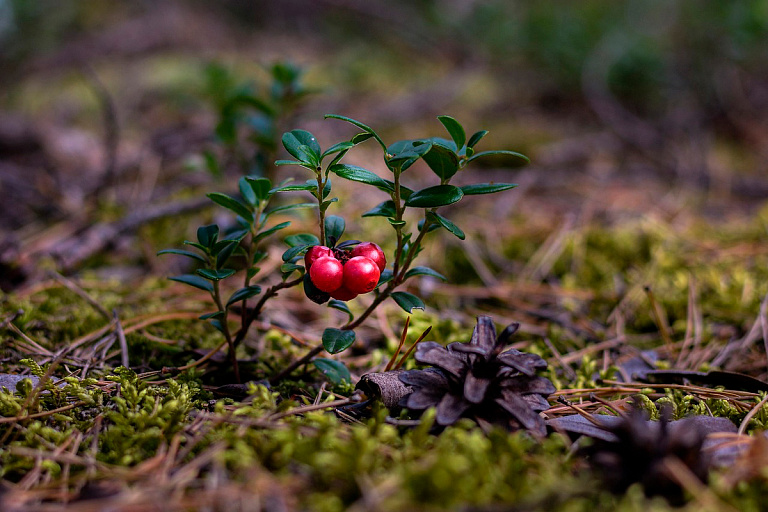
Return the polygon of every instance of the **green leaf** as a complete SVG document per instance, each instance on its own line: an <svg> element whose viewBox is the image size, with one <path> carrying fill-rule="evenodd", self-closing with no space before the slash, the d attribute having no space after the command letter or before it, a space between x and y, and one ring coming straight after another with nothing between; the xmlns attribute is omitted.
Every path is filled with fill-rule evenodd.
<svg viewBox="0 0 768 512"><path fill-rule="evenodd" d="M158 252L157 251L157 255L168 254L173 254L185 256L194 259L203 263L206 263L206 259L202 256L196 253L189 251L178 249L166 249Z"/></svg>
<svg viewBox="0 0 768 512"><path fill-rule="evenodd" d="M313 171L316 171L316 166L299 161L289 160L275 160L275 166L279 166L296 165L304 167Z"/></svg>
<svg viewBox="0 0 768 512"><path fill-rule="evenodd" d="M222 269L218 270L208 269L196 269L197 274L198 274L206 279L214 281L218 281L234 275L236 271L233 269Z"/></svg>
<svg viewBox="0 0 768 512"><path fill-rule="evenodd" d="M377 288L393 279L394 275L391 269L385 269L385 270L381 272L379 280L376 286L376 288Z"/></svg>
<svg viewBox="0 0 768 512"><path fill-rule="evenodd" d="M462 125L452 117L446 115L442 115L437 118L443 125L451 136L455 144L455 151L459 150L464 146L466 139L466 134Z"/></svg>
<svg viewBox="0 0 768 512"><path fill-rule="evenodd" d="M239 245L239 241L231 241L225 245L220 249L216 251L216 268L222 268L232 254Z"/></svg>
<svg viewBox="0 0 768 512"><path fill-rule="evenodd" d="M356 337L354 331L350 330L343 330L335 328L326 328L323 333L322 338L322 343L325 350L332 354L340 353L350 347L354 342Z"/></svg>
<svg viewBox="0 0 768 512"><path fill-rule="evenodd" d="M474 148L475 145L484 137L489 133L487 130L481 130L477 132L476 132L472 135L467 143L467 147L470 148Z"/></svg>
<svg viewBox="0 0 768 512"><path fill-rule="evenodd" d="M283 280L287 279L293 272L299 270L303 271L304 269L303 265L299 265L292 263L286 263L281 265L280 269L282 274Z"/></svg>
<svg viewBox="0 0 768 512"><path fill-rule="evenodd" d="M325 218L325 229L326 245L329 247L335 246L343 234L345 229L345 221L342 217L334 215L330 215Z"/></svg>
<svg viewBox="0 0 768 512"><path fill-rule="evenodd" d="M332 203L338 202L339 199L336 197L333 198L325 201L321 204L321 208L324 213Z"/></svg>
<svg viewBox="0 0 768 512"><path fill-rule="evenodd" d="M321 157L321 161L328 156L332 154L348 150L356 145L353 142L346 141L335 144L322 153Z"/></svg>
<svg viewBox="0 0 768 512"><path fill-rule="evenodd" d="M452 222L444 217L436 213L431 212L427 214L431 222L436 222L460 239L463 240L465 239L465 233L457 226Z"/></svg>
<svg viewBox="0 0 768 512"><path fill-rule="evenodd" d="M210 248L216 241L219 231L219 227L215 224L211 224L213 225L202 226L198 228L197 233L198 242L205 248Z"/></svg>
<svg viewBox="0 0 768 512"><path fill-rule="evenodd" d="M387 185L383 179L372 172L363 168L352 165L344 164L337 164L330 167L329 170L340 177L349 180L367 184L386 189Z"/></svg>
<svg viewBox="0 0 768 512"><path fill-rule="evenodd" d="M348 117L334 114L327 114L323 117L326 119L336 119L345 121L354 125L363 130L367 133L376 139L384 150L386 151L387 148L380 136L371 128L361 122Z"/></svg>
<svg viewBox="0 0 768 512"><path fill-rule="evenodd" d="M214 192L207 195L213 202L231 211L246 220L249 224L253 224L254 217L253 212L246 206L236 199L221 193Z"/></svg>
<svg viewBox="0 0 768 512"><path fill-rule="evenodd" d="M254 243L256 243L270 235L291 225L290 221L286 221L278 224L272 227L258 233L254 239Z"/></svg>
<svg viewBox="0 0 768 512"><path fill-rule="evenodd" d="M447 180L453 176L459 169L459 159L452 147L450 147L451 142L444 139L436 138L432 138L432 146L429 152L424 155L423 159L434 173L443 180Z"/></svg>
<svg viewBox="0 0 768 512"><path fill-rule="evenodd" d="M272 194L272 185L270 180L266 178L245 177L251 188L256 197L260 200L265 200L269 198Z"/></svg>
<svg viewBox="0 0 768 512"><path fill-rule="evenodd" d="M355 145L357 145L368 140L374 136L370 133L360 133L356 135L349 141Z"/></svg>
<svg viewBox="0 0 768 512"><path fill-rule="evenodd" d="M350 323L354 318L354 316L345 302L333 299L328 303L328 307L334 308L347 314Z"/></svg>
<svg viewBox="0 0 768 512"><path fill-rule="evenodd" d="M325 182L324 186L323 187L323 191L322 196L324 200L330 193L332 189L332 183L330 177L328 177Z"/></svg>
<svg viewBox="0 0 768 512"><path fill-rule="evenodd" d="M421 299L414 295L407 292L397 291L399 292L393 292L391 296L400 307L408 313L412 313L412 309L418 309L425 310L425 305Z"/></svg>
<svg viewBox="0 0 768 512"><path fill-rule="evenodd" d="M288 249L283 253L282 258L283 262L288 262L292 260L301 254L305 252L310 246L318 244L306 244L304 245L300 245L292 247Z"/></svg>
<svg viewBox="0 0 768 512"><path fill-rule="evenodd" d="M190 274L185 274L183 275L175 276L169 278L170 280L180 282L208 292L213 292L213 285L208 281L199 276Z"/></svg>
<svg viewBox="0 0 768 512"><path fill-rule="evenodd" d="M315 192L317 189L317 184L316 180L308 180L306 183L302 184L287 185L274 188L270 190L270 194L278 192L299 191L310 191Z"/></svg>
<svg viewBox="0 0 768 512"><path fill-rule="evenodd" d="M219 319L212 319L210 323L215 328L220 332L223 334L225 331L224 327L222 323Z"/></svg>
<svg viewBox="0 0 768 512"><path fill-rule="evenodd" d="M301 233L288 236L284 239L285 243L291 247L302 246L306 246L319 245L320 243L319 239L315 235L307 233Z"/></svg>
<svg viewBox="0 0 768 512"><path fill-rule="evenodd" d="M299 203L295 204L287 205L277 207L268 212L265 213L265 219L276 213L294 210L301 209L313 208L317 207L317 203Z"/></svg>
<svg viewBox="0 0 768 512"><path fill-rule="evenodd" d="M315 160L311 163L319 162L321 149L315 137L308 131L297 129L283 134L282 139L283 145L288 152L290 154L297 159L307 161L306 156L311 156ZM307 148L304 152L300 150L301 145Z"/></svg>
<svg viewBox="0 0 768 512"><path fill-rule="evenodd" d="M223 311L216 311L216 312L205 314L198 317L201 320L207 320L213 318L217 318L222 316L226 313Z"/></svg>
<svg viewBox="0 0 768 512"><path fill-rule="evenodd" d="M387 163L390 168L398 168L402 171L404 171L416 162L420 158L424 156L432 148L432 142L429 140L415 139L417 140L405 140L397 141L389 146L386 151L388 156Z"/></svg>
<svg viewBox="0 0 768 512"><path fill-rule="evenodd" d="M203 152L203 157L205 161L206 167L208 171L212 176L217 177L222 177L222 172L218 160L213 152L207 150Z"/></svg>
<svg viewBox="0 0 768 512"><path fill-rule="evenodd" d="M429 187L415 192L411 195L405 203L408 207L431 208L452 204L460 200L463 196L462 190L458 187L446 184Z"/></svg>
<svg viewBox="0 0 768 512"><path fill-rule="evenodd" d="M245 177L241 177L238 181L238 187L241 195L250 206L256 206L258 199L253 189L248 181Z"/></svg>
<svg viewBox="0 0 768 512"><path fill-rule="evenodd" d="M399 221L395 219L390 217L391 218L387 218L388 222L393 226L395 227L404 226L406 223L406 221L402 220Z"/></svg>
<svg viewBox="0 0 768 512"><path fill-rule="evenodd" d="M319 155L315 154L309 146L305 145L299 145L297 150L299 157L303 162L311 164L316 170L320 164Z"/></svg>
<svg viewBox="0 0 768 512"><path fill-rule="evenodd" d="M446 277L434 270L428 267L422 266L418 266L412 268L405 273L405 280L413 276L422 275L432 276L446 282Z"/></svg>
<svg viewBox="0 0 768 512"><path fill-rule="evenodd" d="M232 294L226 304L227 308L234 303L247 299L256 295L261 292L261 287L257 285L251 285L239 289Z"/></svg>
<svg viewBox="0 0 768 512"><path fill-rule="evenodd" d="M252 265L256 265L261 261L268 256L268 252L266 251L256 251L253 255Z"/></svg>
<svg viewBox="0 0 768 512"><path fill-rule="evenodd" d="M502 155L506 155L515 157L520 158L526 161L526 162L530 162L530 159L526 156L520 153L511 151L503 150L494 150L490 151L486 151L477 153L467 160L467 162L471 162L477 159L485 156Z"/></svg>
<svg viewBox="0 0 768 512"><path fill-rule="evenodd" d="M349 371L342 362L334 360L321 358L317 358L312 361L313 365L327 377L333 384L338 385L344 382L351 382L351 376Z"/></svg>
<svg viewBox="0 0 768 512"><path fill-rule="evenodd" d="M475 195L496 193L517 187L517 184L509 183L480 183L460 187L465 195Z"/></svg>
<svg viewBox="0 0 768 512"><path fill-rule="evenodd" d="M185 245L189 245L198 249L206 253L210 252L209 251L209 248L200 244L196 242L186 240L183 242Z"/></svg>
<svg viewBox="0 0 768 512"><path fill-rule="evenodd" d="M388 200L381 203L372 209L362 214L362 217L373 217L377 216L392 217L396 216L395 205L392 200Z"/></svg>

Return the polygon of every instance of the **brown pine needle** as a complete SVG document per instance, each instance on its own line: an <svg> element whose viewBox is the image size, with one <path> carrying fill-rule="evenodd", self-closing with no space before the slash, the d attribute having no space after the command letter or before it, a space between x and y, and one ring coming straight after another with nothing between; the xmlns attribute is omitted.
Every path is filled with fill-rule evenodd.
<svg viewBox="0 0 768 512"><path fill-rule="evenodd" d="M406 319L398 345L396 351L390 359L384 371L390 371L395 363L400 352L405 342L410 321L410 315Z"/></svg>
<svg viewBox="0 0 768 512"><path fill-rule="evenodd" d="M432 326L429 326L419 337L411 346L405 354L401 358L397 364L393 369L400 369L404 364L408 358L413 352L418 344L428 335L431 330Z"/></svg>

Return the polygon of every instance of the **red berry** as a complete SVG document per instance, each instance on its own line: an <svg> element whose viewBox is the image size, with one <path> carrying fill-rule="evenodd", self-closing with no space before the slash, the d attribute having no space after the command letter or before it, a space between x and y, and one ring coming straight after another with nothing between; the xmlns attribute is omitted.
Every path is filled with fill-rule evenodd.
<svg viewBox="0 0 768 512"><path fill-rule="evenodd" d="M341 287L334 291L330 294L332 298L343 301L347 301L353 299L357 297L358 293L353 292L348 289L342 285Z"/></svg>
<svg viewBox="0 0 768 512"><path fill-rule="evenodd" d="M319 258L325 256L333 256L332 250L325 246L320 245L316 245L309 248L304 256L305 266L308 271L314 262Z"/></svg>
<svg viewBox="0 0 768 512"><path fill-rule="evenodd" d="M349 290L356 293L367 293L373 290L376 286L380 276L380 272L376 263L372 260L364 256L355 256L347 261L343 268L343 285Z"/></svg>
<svg viewBox="0 0 768 512"><path fill-rule="evenodd" d="M384 253L380 247L376 244L371 242L365 242L356 246L351 252L351 256L364 256L372 260L378 267L380 272L383 272L386 266L386 258Z"/></svg>
<svg viewBox="0 0 768 512"><path fill-rule="evenodd" d="M341 262L330 256L323 256L314 261L310 270L310 277L313 284L320 290L327 293L330 293L341 287L343 282L344 268Z"/></svg>

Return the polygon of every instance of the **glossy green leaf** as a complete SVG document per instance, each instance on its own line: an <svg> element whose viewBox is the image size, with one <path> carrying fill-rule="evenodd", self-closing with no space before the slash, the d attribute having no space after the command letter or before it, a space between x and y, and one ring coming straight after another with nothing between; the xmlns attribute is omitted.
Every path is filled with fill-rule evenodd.
<svg viewBox="0 0 768 512"><path fill-rule="evenodd" d="M239 241L230 241L232 242L225 243L221 249L217 249L216 254L216 268L220 268L224 266L232 254L239 245Z"/></svg>
<svg viewBox="0 0 768 512"><path fill-rule="evenodd" d="M370 127L366 125L361 122L348 117L334 114L327 114L323 117L326 119L336 119L340 120L345 121L354 125L363 130L377 140L377 141L385 151L386 150L386 146L380 136Z"/></svg>
<svg viewBox="0 0 768 512"><path fill-rule="evenodd" d="M443 125L451 136L455 145L455 150L458 151L464 146L466 139L466 134L462 125L452 117L446 115L442 115L437 118Z"/></svg>
<svg viewBox="0 0 768 512"><path fill-rule="evenodd" d="M345 302L336 299L332 299L328 304L328 307L334 308L347 314L350 323L354 318L354 316Z"/></svg>
<svg viewBox="0 0 768 512"><path fill-rule="evenodd" d="M453 148L451 147L452 143L444 139L434 138L432 141L432 146L429 152L424 155L423 159L434 173L442 180L447 180L453 176L459 169L459 160Z"/></svg>
<svg viewBox="0 0 768 512"><path fill-rule="evenodd" d="M390 168L398 168L402 171L406 170L427 153L432 148L432 142L429 140L416 139L414 140L406 140L396 141L387 148L387 163Z"/></svg>
<svg viewBox="0 0 768 512"><path fill-rule="evenodd" d="M407 222L403 220L399 220L399 221L395 219L390 217L391 218L387 218L388 221L392 226L397 227L404 226Z"/></svg>
<svg viewBox="0 0 768 512"><path fill-rule="evenodd" d="M178 249L166 249L158 252L157 251L157 255L169 254L173 254L185 256L194 259L203 263L206 263L206 259L202 256L196 253L189 251Z"/></svg>
<svg viewBox="0 0 768 512"><path fill-rule="evenodd" d="M429 187L415 192L409 197L405 204L407 207L432 208L452 204L460 200L463 196L462 190L458 187L446 184Z"/></svg>
<svg viewBox="0 0 768 512"><path fill-rule="evenodd" d="M332 146L325 151L321 156L321 160L332 154L340 152L345 151L355 146L353 142L346 141L344 142L340 142Z"/></svg>
<svg viewBox="0 0 768 512"><path fill-rule="evenodd" d="M299 161L289 160L275 160L275 166L279 166L296 165L301 166L314 171L316 166Z"/></svg>
<svg viewBox="0 0 768 512"><path fill-rule="evenodd" d="M342 362L334 360L321 358L317 358L312 361L313 365L327 377L333 384L338 385L344 382L351 382L351 375L348 369Z"/></svg>
<svg viewBox="0 0 768 512"><path fill-rule="evenodd" d="M376 288L377 288L393 279L394 275L391 269L385 269L385 270L381 272L379 280L376 286Z"/></svg>
<svg viewBox="0 0 768 512"><path fill-rule="evenodd" d="M251 285L239 289L232 294L226 304L227 307L237 302L247 299L256 295L261 292L261 287L257 285Z"/></svg>
<svg viewBox="0 0 768 512"><path fill-rule="evenodd" d="M201 320L207 320L213 318L217 318L221 317L226 313L223 311L218 311L206 314L197 317Z"/></svg>
<svg viewBox="0 0 768 512"><path fill-rule="evenodd" d="M383 179L372 172L366 169L352 165L344 164L337 164L330 167L329 171L344 179L350 180L375 186L379 188L386 187L386 183Z"/></svg>
<svg viewBox="0 0 768 512"><path fill-rule="evenodd" d="M470 195L491 194L511 189L517 187L517 184L509 183L480 183L460 187L465 195Z"/></svg>
<svg viewBox="0 0 768 512"><path fill-rule="evenodd" d="M302 246L306 246L319 245L320 243L319 239L315 235L308 233L301 233L297 234L291 235L284 239L285 243L291 247Z"/></svg>
<svg viewBox="0 0 768 512"><path fill-rule="evenodd" d="M308 180L306 183L300 184L287 185L274 188L270 190L270 194L278 192L301 191L308 191L315 192L317 189L317 184L316 180Z"/></svg>
<svg viewBox="0 0 768 512"><path fill-rule="evenodd" d="M520 153L511 151L503 150L494 150L490 151L486 151L480 152L475 154L466 161L471 162L479 158L487 156L501 155L505 155L520 158L526 161L526 162L530 162L530 159L526 156Z"/></svg>
<svg viewBox="0 0 768 512"><path fill-rule="evenodd" d="M253 189L248 181L245 177L241 177L238 181L238 187L241 195L248 205L252 206L256 206L258 199Z"/></svg>
<svg viewBox="0 0 768 512"><path fill-rule="evenodd" d="M285 262L289 262L298 256L304 253L310 247L317 244L307 244L303 245L298 245L290 248L285 251L282 256L282 260Z"/></svg>
<svg viewBox="0 0 768 512"><path fill-rule="evenodd" d="M283 134L282 139L283 145L290 155L300 160L308 161L307 156L312 157L312 162L319 162L321 149L315 137L309 131L297 129Z"/></svg>
<svg viewBox="0 0 768 512"><path fill-rule="evenodd" d="M343 234L345 229L345 221L342 217L334 215L325 216L325 229L326 245L330 247L335 246Z"/></svg>
<svg viewBox="0 0 768 512"><path fill-rule="evenodd" d="M168 279L175 281L183 283L205 291L211 292L213 291L213 287L212 283L197 275L187 274L171 277Z"/></svg>
<svg viewBox="0 0 768 512"><path fill-rule="evenodd" d="M206 253L210 252L209 251L209 248L199 243L186 240L183 243L183 244L192 246Z"/></svg>
<svg viewBox="0 0 768 512"><path fill-rule="evenodd" d="M354 342L356 337L354 331L350 330L343 330L335 328L326 328L323 333L322 338L322 343L325 350L332 354L340 353L350 347Z"/></svg>
<svg viewBox="0 0 768 512"><path fill-rule="evenodd" d="M262 231L258 233L254 239L254 242L257 242L278 231L290 226L290 221L286 221L278 224L272 227Z"/></svg>
<svg viewBox="0 0 768 512"><path fill-rule="evenodd" d="M242 203L236 199L224 194L215 192L207 194L207 197L211 199L215 203L231 211L246 220L249 224L253 223L254 216L252 211Z"/></svg>
<svg viewBox="0 0 768 512"><path fill-rule="evenodd" d="M434 270L428 267L422 266L418 266L410 269L406 272L405 277L407 279L414 276L421 275L425 275L429 276L434 277L443 281L447 281L446 277Z"/></svg>
<svg viewBox="0 0 768 512"><path fill-rule="evenodd" d="M280 266L280 272L281 270L283 280L286 280L293 272L298 271L304 271L304 266L293 263L286 263Z"/></svg>
<svg viewBox="0 0 768 512"><path fill-rule="evenodd" d="M270 180L266 178L262 178L246 177L246 179L257 198L262 201L268 199L272 194L272 184Z"/></svg>
<svg viewBox="0 0 768 512"><path fill-rule="evenodd" d="M465 239L465 233L457 226L452 222L446 218L436 213L430 212L428 216L432 222L436 222L443 227L460 239L463 240Z"/></svg>
<svg viewBox="0 0 768 512"><path fill-rule="evenodd" d="M389 217L394 217L396 214L394 201L389 200L381 203L375 207L362 214L362 217L374 217L378 216Z"/></svg>
<svg viewBox="0 0 768 512"><path fill-rule="evenodd" d="M425 310L425 305L421 299L414 295L407 292L397 291L399 292L393 292L391 296L400 307L405 311L412 314L413 309L418 309Z"/></svg>
<svg viewBox="0 0 768 512"><path fill-rule="evenodd" d="M222 269L218 270L206 269L197 269L196 273L208 280L217 281L224 279L231 276L235 274L235 269Z"/></svg>
<svg viewBox="0 0 768 512"><path fill-rule="evenodd" d="M476 132L472 135L467 143L467 147L470 148L474 148L475 145L484 137L489 133L487 130L481 130L477 132Z"/></svg>
<svg viewBox="0 0 768 512"><path fill-rule="evenodd" d="M215 224L211 224L213 225L202 226L198 228L197 233L198 242L205 248L210 248L216 241L219 231L219 227Z"/></svg>
<svg viewBox="0 0 768 512"><path fill-rule="evenodd" d="M298 204L293 204L277 207L265 213L265 219L276 213L290 211L300 209L314 208L317 207L317 203L296 203Z"/></svg>

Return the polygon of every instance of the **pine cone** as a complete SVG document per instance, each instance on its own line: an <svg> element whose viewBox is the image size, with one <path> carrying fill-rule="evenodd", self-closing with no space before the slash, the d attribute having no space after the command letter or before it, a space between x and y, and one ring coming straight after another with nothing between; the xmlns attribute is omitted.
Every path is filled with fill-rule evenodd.
<svg viewBox="0 0 768 512"><path fill-rule="evenodd" d="M609 488L615 493L623 493L631 485L637 482L641 483L647 496L664 496L672 505L680 505L684 503L684 491L671 473L672 469L666 463L667 459L675 458L688 468L691 473L706 484L708 473L708 459L701 449L705 437L694 422L683 420L669 424L666 412L662 413L661 422L649 422L644 412L639 409L633 409L627 418L605 429L616 436L616 441L596 439L594 444L586 450L593 468L600 472Z"/></svg>
<svg viewBox="0 0 768 512"><path fill-rule="evenodd" d="M539 355L525 353L512 349L502 352L509 339L519 329L519 324L514 323L509 326L497 337L494 325L490 317L480 316L469 343L453 343L444 347L435 342L421 342L416 349L415 358L419 363L430 364L433 368L403 372L399 380L413 388L413 392L401 400L401 405L413 410L423 410L433 406L437 408L436 423L442 426L452 425L461 417L471 418L481 424L488 423L501 425L510 430L526 429L542 437L546 432L545 425L538 413L550 407L546 397L556 390L548 379L534 375L536 370L546 368L547 364Z"/></svg>

